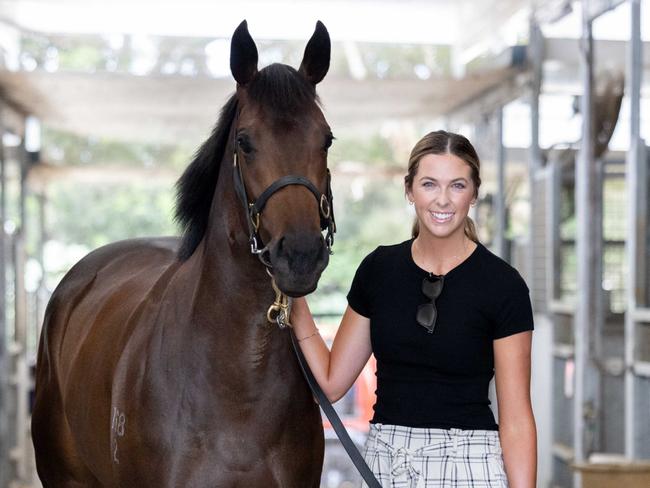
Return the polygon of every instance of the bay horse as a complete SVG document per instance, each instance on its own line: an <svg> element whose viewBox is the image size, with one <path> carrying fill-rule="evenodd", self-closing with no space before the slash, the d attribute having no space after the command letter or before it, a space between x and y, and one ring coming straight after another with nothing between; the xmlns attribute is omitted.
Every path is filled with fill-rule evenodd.
<svg viewBox="0 0 650 488"><path fill-rule="evenodd" d="M180 238L133 239L110 244L91 252L69 271L54 292L47 307L38 352L32 431L38 473L45 488L116 487L212 487L318 487L323 458L322 419L292 351L289 332L269 323L266 312L275 297L269 273L286 298L312 293L328 261L334 231L327 150L334 138L322 112L315 89L330 67L330 38L324 25L318 21L298 70L278 63L257 71L258 52L244 20L232 35L230 65L237 89L223 108L215 127L177 183L176 215L185 230Z"/></svg>

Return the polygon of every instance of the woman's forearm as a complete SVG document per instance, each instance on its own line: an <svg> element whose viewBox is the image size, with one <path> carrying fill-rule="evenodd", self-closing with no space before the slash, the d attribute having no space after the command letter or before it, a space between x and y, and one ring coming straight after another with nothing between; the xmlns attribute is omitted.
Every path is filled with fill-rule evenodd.
<svg viewBox="0 0 650 488"><path fill-rule="evenodd" d="M291 314L291 321L301 349L315 377L323 391L332 402L341 398L350 388L367 362L371 354L370 327L370 320L347 307L334 339L331 352L320 335L304 298L294 299L293 308Z"/></svg>
<svg viewBox="0 0 650 488"><path fill-rule="evenodd" d="M302 352L305 357L314 376L321 388L330 401L335 401L339 398L330 390L329 379L330 351L320 334L311 314L307 303L304 297L293 300L291 315L291 323L296 337Z"/></svg>
<svg viewBox="0 0 650 488"><path fill-rule="evenodd" d="M500 441L502 446L504 462L510 488L534 488L536 484L537 460L537 438L534 418L531 413L530 417L509 423L499 423L499 429Z"/></svg>

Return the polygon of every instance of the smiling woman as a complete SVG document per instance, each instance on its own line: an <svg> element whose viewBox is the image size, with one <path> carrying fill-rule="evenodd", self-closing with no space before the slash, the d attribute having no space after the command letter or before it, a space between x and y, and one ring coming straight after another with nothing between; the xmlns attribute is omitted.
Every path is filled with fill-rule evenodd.
<svg viewBox="0 0 650 488"><path fill-rule="evenodd" d="M419 234L419 221L426 222L431 220L439 224L450 224L438 230L448 235L462 227L464 233L471 241L479 242L473 222L468 215L469 205L475 205L481 183L479 158L470 142L465 137L441 131L437 131L426 135L415 146L409 159L408 173L405 177L406 190L410 203L415 205L417 217L413 229L413 238ZM431 218L426 218L426 212L431 212Z"/></svg>
<svg viewBox="0 0 650 488"><path fill-rule="evenodd" d="M357 377L372 352L377 360L377 399L364 457L383 487L405 485L430 488L448 486L487 487L534 487L536 471L536 430L530 402L530 355L533 321L528 288L518 272L483 246L478 240L468 210L477 197L480 184L478 155L466 137L438 130L423 137L412 150L404 190L417 215L412 238L396 245L380 246L361 261L348 292L348 305L330 351L317 333L305 299L295 300L291 321L305 357L324 392L332 401L342 397ZM499 424L495 422L488 397L489 382L495 377L499 412Z"/></svg>

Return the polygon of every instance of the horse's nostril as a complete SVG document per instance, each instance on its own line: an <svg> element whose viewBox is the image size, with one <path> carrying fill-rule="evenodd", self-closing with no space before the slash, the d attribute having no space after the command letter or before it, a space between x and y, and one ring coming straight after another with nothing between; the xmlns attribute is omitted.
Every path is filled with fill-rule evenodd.
<svg viewBox="0 0 650 488"><path fill-rule="evenodd" d="M278 242L277 247L278 252L282 252L284 243L285 237L281 237Z"/></svg>

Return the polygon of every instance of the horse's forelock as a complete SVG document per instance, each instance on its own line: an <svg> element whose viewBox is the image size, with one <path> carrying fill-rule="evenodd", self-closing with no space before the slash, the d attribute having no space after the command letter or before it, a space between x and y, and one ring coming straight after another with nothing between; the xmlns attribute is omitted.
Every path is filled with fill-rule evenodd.
<svg viewBox="0 0 650 488"><path fill-rule="evenodd" d="M314 86L303 75L293 68L284 64L274 63L261 70L246 88L247 93L251 102L259 104L266 112L283 118L296 116L307 112L314 102L319 103Z"/></svg>

